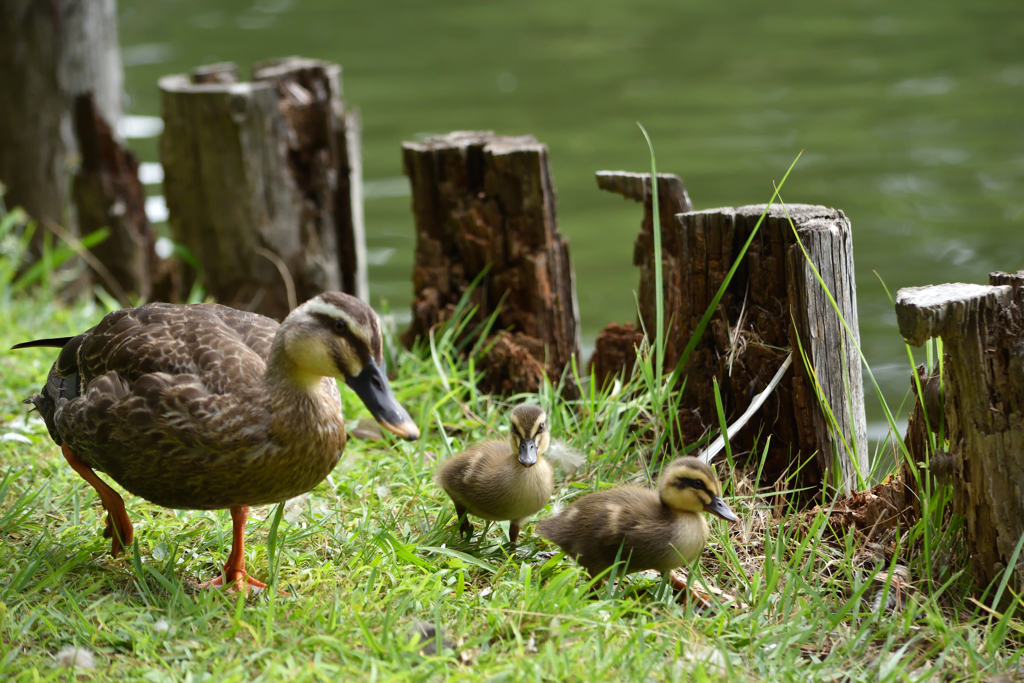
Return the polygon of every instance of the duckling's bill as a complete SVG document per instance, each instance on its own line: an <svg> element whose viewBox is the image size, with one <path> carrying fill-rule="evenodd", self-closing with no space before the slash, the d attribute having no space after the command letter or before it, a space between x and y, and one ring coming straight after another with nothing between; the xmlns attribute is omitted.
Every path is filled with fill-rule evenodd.
<svg viewBox="0 0 1024 683"><path fill-rule="evenodd" d="M535 440L525 438L520 441L518 452L518 459L521 464L526 467L531 467L537 463L538 451Z"/></svg>
<svg viewBox="0 0 1024 683"><path fill-rule="evenodd" d="M389 385L384 367L371 358L355 377L346 377L346 382L350 388L354 390L377 422L384 428L402 438L411 441L419 438L420 432L405 409L398 402Z"/></svg>
<svg viewBox="0 0 1024 683"><path fill-rule="evenodd" d="M704 509L708 512L728 521L733 522L737 521L738 517L734 514L722 498L718 496L713 496L710 502L704 504Z"/></svg>

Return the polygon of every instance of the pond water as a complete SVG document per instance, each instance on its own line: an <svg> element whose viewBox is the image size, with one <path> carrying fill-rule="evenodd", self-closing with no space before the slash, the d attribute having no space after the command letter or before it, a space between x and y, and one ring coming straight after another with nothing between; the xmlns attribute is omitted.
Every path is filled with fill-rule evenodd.
<svg viewBox="0 0 1024 683"><path fill-rule="evenodd" d="M804 153L783 189L783 200L842 208L853 224L862 346L889 402L898 405L908 386L908 362L885 289L952 281L985 282L989 271L1024 269L1024 4L1016 0L799 1L775 2L614 1L560 2L525 0L514 3L431 1L241 0L120 0L120 29L131 115L159 115L158 77L218 61L236 61L247 76L252 62L291 53L341 63L345 100L362 109L366 210L372 298L400 312L408 309L414 232L407 185L401 177L401 142L460 129L489 129L504 134L532 134L550 147L560 228L570 238L586 347L608 321L633 321L637 273L631 264L632 243L641 219L638 205L596 190L595 170L649 170L649 156L637 120L651 132L660 170L681 176L697 209L765 202L799 151ZM143 160L159 161L154 138L131 141ZM869 388L869 421L878 425L882 415Z"/></svg>

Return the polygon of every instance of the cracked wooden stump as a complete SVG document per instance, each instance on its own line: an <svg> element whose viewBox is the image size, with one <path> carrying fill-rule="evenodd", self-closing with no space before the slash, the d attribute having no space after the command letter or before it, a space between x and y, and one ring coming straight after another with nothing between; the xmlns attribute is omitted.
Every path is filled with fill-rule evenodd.
<svg viewBox="0 0 1024 683"><path fill-rule="evenodd" d="M289 298L300 302L327 290L342 290L366 300L368 296L363 222L359 119L357 111L347 110L341 99L341 68L319 60L288 58L255 64L252 82L239 82L237 68L231 63L198 68L191 78L178 74L159 79L165 128L160 143L170 224L175 238L193 252L203 269L203 285L218 301L281 319L289 310Z"/></svg>
<svg viewBox="0 0 1024 683"><path fill-rule="evenodd" d="M641 325L611 323L600 332L595 342L595 351L589 362L589 368L600 388L612 377L629 377L636 360L636 349L643 339L643 329L653 330L656 323L653 234L653 196L650 174L624 172L600 171L596 173L598 188L643 204L644 211L640 231L634 243L633 264L641 269L638 296L641 302ZM692 210L692 205L683 181L674 175L658 173L659 218L663 251L663 279L665 283L679 283L684 276L686 265L679 260L678 249L674 248L678 233L675 216Z"/></svg>
<svg viewBox="0 0 1024 683"><path fill-rule="evenodd" d="M981 589L1000 577L1024 532L1024 311L1024 270L1015 274L992 273L989 286L959 283L901 289L896 296L896 313L901 333L909 344L919 346L932 337L942 338L945 357L943 418L946 424L951 460L951 475L956 511L965 516L967 541L973 557L973 570ZM1024 589L1024 563L1017 562L1010 584L1018 594Z"/></svg>
<svg viewBox="0 0 1024 683"><path fill-rule="evenodd" d="M568 243L558 230L555 207L556 196L549 167L547 147L531 136L507 137L488 132L456 132L415 143L403 143L404 169L411 181L417 238L413 276L414 294L412 323L402 338L407 346L428 337L431 329L451 318L458 302L478 276L482 279L469 295L475 310L468 331L498 311L493 331L503 330L512 333L498 337L484 361L487 371L480 383L484 392L537 391L541 377L534 364L544 369L555 384L574 357L579 355L579 316Z"/></svg>
<svg viewBox="0 0 1024 683"><path fill-rule="evenodd" d="M764 473L769 481L800 470L793 484L816 493L825 485L848 494L860 484L858 474L867 475L867 444L850 223L841 211L819 206L793 205L787 207L807 256L802 252L782 206L771 207L682 372L686 379L680 411L672 430L679 443L690 444L718 426L713 383L717 379L727 417L739 415L749 407L754 396L764 390L789 353L795 354L791 368L752 421L731 438L733 453L762 447L771 439ZM666 369L675 367L720 286L765 209L763 205L666 214L672 205L690 204L679 180L658 177L662 239ZM627 174L599 174L599 186L645 202L644 228L636 242L634 263L641 266L639 314L645 328L652 331L656 323L653 241L649 174L642 177L642 187ZM816 268L848 326L843 326L815 273Z"/></svg>
<svg viewBox="0 0 1024 683"><path fill-rule="evenodd" d="M72 192L78 215L79 233L86 235L105 228L109 234L102 242L89 248L96 261L89 264L95 274L93 278L124 306L131 305L130 294L145 300L168 300L170 293L165 285L175 275L170 265L157 257L154 248L156 237L145 213L145 191L138 177L138 161L116 136L111 126L97 107L90 92L74 99L74 131L82 161L74 177Z"/></svg>

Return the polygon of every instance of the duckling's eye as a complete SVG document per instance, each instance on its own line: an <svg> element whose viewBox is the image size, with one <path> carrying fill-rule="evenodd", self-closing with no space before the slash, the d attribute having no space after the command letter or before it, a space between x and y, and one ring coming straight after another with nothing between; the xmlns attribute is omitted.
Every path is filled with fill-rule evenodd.
<svg viewBox="0 0 1024 683"><path fill-rule="evenodd" d="M536 432L538 434L543 433L545 430L545 425L546 424L542 423L537 427Z"/></svg>
<svg viewBox="0 0 1024 683"><path fill-rule="evenodd" d="M348 327L345 321L340 319L335 319L333 323L333 331L337 334L341 334L345 332L348 328Z"/></svg>

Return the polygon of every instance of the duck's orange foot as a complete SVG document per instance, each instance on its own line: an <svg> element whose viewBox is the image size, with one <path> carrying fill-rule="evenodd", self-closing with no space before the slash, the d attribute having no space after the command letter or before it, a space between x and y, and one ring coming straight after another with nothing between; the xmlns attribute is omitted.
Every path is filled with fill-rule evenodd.
<svg viewBox="0 0 1024 683"><path fill-rule="evenodd" d="M65 442L62 446L62 453L71 467L96 490L107 513L106 524L103 534L104 538L112 539L111 554L115 557L119 556L124 548L131 545L134 537L133 526L126 512L123 500L120 495L98 477L91 468L75 455Z"/></svg>
<svg viewBox="0 0 1024 683"><path fill-rule="evenodd" d="M669 581L673 589L678 595L678 600L682 602L693 600L697 609L702 611L710 609L713 605L711 596L689 585L688 577L684 578L673 571L670 572Z"/></svg>
<svg viewBox="0 0 1024 683"><path fill-rule="evenodd" d="M123 549L132 543L134 538L133 527L126 513L113 515L107 513L106 525L102 534L104 538L111 539L111 553L113 557L117 557L122 553ZM123 507L121 511L123 513Z"/></svg>
<svg viewBox="0 0 1024 683"><path fill-rule="evenodd" d="M689 577L681 577L674 571L670 573L669 580L672 587L678 594L678 602L694 601L698 610L709 610L717 604L736 609L748 610L749 606L737 598L712 585L707 585L708 594L690 585Z"/></svg>
<svg viewBox="0 0 1024 683"><path fill-rule="evenodd" d="M229 590L235 590L248 593L251 588L257 593L267 588L266 584L250 576L246 572L242 572L227 580L227 585ZM225 578L223 575L196 585L196 588L201 589L216 587L225 585Z"/></svg>

